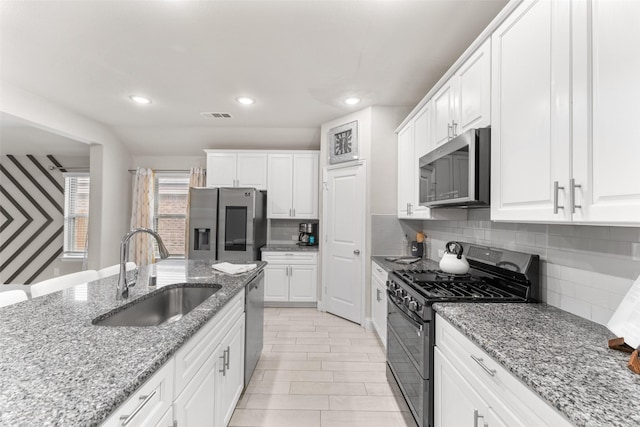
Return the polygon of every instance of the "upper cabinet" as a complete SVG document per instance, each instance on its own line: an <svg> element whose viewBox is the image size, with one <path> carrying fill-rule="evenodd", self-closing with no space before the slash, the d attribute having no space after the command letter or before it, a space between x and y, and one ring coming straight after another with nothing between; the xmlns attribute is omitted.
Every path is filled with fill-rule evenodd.
<svg viewBox="0 0 640 427"><path fill-rule="evenodd" d="M470 129L487 127L491 124L491 40L487 39L457 70L453 76L444 84L432 98L433 106L433 138L435 147Z"/></svg>
<svg viewBox="0 0 640 427"><path fill-rule="evenodd" d="M538 0L523 2L492 34L492 123L491 216L492 220L543 221L548 222L570 220L568 194L570 139L569 81L570 65L569 47L570 2Z"/></svg>
<svg viewBox="0 0 640 427"><path fill-rule="evenodd" d="M267 218L287 218L314 219L318 218L318 180L319 154L316 150L312 152L292 152L272 153L268 154L268 183Z"/></svg>
<svg viewBox="0 0 640 427"><path fill-rule="evenodd" d="M597 224L637 224L640 220L640 169L636 166L640 155L640 145L633 139L640 116L635 101L640 94L640 56L629 54L640 50L640 28L636 24L640 11L640 3L593 0L588 2L540 1L529 0L522 3L492 35L492 185L491 220L555 222L581 222Z"/></svg>
<svg viewBox="0 0 640 427"><path fill-rule="evenodd" d="M258 151L204 150L207 154L207 187L252 187L262 190L267 190L267 153Z"/></svg>
<svg viewBox="0 0 640 427"><path fill-rule="evenodd" d="M640 121L640 109L637 104L640 94L640 9L640 2L634 1L619 2L607 0L593 0L589 2L575 2L572 9L573 49L573 126L572 179L561 184L567 189L573 220L594 223L640 223L640 169L637 164L640 157L640 142L637 137L637 126Z"/></svg>

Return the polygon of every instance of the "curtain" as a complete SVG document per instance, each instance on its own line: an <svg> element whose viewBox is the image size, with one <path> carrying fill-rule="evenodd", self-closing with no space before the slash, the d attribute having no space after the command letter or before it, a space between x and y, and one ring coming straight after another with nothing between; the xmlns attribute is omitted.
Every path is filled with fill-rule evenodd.
<svg viewBox="0 0 640 427"><path fill-rule="evenodd" d="M130 222L131 229L141 227L149 228L153 229L153 216L154 180L153 171L148 168L137 168L134 180L131 221ZM153 238L148 233L137 233L131 240L129 247L129 260L133 261L139 266L151 264L154 262Z"/></svg>
<svg viewBox="0 0 640 427"><path fill-rule="evenodd" d="M194 187L206 187L206 169L199 167L192 167L190 170L190 175L189 188ZM185 258L187 258L189 254L189 240L190 232L189 219L190 197L190 192L187 199L187 204L185 226Z"/></svg>

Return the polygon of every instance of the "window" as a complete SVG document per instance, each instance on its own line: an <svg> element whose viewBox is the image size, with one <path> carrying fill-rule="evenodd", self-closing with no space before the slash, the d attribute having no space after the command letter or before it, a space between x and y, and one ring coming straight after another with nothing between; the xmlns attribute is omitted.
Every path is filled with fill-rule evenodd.
<svg viewBox="0 0 640 427"><path fill-rule="evenodd" d="M90 177L88 173L64 173L65 182L64 203L64 222L63 226L64 230L63 258L82 258L86 256L88 231L89 203Z"/></svg>
<svg viewBox="0 0 640 427"><path fill-rule="evenodd" d="M154 185L154 216L153 225L154 229L161 237L165 245L172 256L181 257L185 257L185 235L186 223L187 201L189 185L189 173L156 173ZM159 255L156 250L157 257Z"/></svg>

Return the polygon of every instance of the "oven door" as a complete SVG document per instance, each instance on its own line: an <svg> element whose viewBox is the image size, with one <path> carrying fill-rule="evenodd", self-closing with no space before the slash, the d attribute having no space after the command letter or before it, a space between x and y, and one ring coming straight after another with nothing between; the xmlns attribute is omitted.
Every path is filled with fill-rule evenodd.
<svg viewBox="0 0 640 427"><path fill-rule="evenodd" d="M429 323L418 318L402 306L396 304L394 295L388 292L388 303L387 328L394 331L401 345L407 353L409 358L422 378L429 379L429 354L428 349L430 337L429 336Z"/></svg>

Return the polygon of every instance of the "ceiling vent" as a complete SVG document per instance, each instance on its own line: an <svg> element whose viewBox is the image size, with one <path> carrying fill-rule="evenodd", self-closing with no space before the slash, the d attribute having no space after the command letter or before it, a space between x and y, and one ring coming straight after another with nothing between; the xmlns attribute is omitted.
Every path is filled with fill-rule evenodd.
<svg viewBox="0 0 640 427"><path fill-rule="evenodd" d="M201 116L212 118L221 119L229 119L233 117L230 113L220 112L200 112Z"/></svg>

